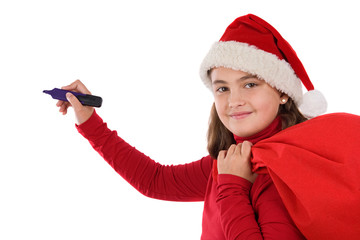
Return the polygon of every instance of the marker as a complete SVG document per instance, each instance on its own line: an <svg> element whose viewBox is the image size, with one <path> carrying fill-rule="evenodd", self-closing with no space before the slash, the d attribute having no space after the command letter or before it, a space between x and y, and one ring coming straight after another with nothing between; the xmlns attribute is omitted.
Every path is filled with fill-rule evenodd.
<svg viewBox="0 0 360 240"><path fill-rule="evenodd" d="M54 99L56 99L68 102L67 98L66 97L66 93L70 92L71 93L75 96L76 96L78 100L82 103L82 105L86 106L101 107L102 103L102 99L101 97L88 94L84 94L56 88L55 88L51 90L44 90L43 92L50 95Z"/></svg>

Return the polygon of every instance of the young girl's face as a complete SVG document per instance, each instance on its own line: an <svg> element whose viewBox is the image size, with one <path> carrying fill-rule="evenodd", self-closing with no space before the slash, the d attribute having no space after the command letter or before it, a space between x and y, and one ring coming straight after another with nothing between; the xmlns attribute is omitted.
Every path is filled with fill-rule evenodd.
<svg viewBox="0 0 360 240"><path fill-rule="evenodd" d="M259 79L253 75L244 72L222 67L218 67L211 70L210 76L215 100L215 104L218 115L223 124L234 134L240 137L249 137L259 132L264 129L275 119L278 114L279 104L285 104L281 100L283 99L288 100L287 95L282 94L264 81Z"/></svg>

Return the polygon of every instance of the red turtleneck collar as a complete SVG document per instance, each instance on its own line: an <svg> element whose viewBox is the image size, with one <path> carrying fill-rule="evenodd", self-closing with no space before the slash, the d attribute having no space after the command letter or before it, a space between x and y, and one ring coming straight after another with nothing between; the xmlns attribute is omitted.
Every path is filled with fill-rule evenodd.
<svg viewBox="0 0 360 240"><path fill-rule="evenodd" d="M282 124L281 117L279 116L275 118L275 119L270 125L261 131L249 137L241 137L234 135L234 138L237 144L240 143L242 143L244 141L248 141L252 143L253 144L257 143L259 141L269 137L280 131L282 128Z"/></svg>
<svg viewBox="0 0 360 240"><path fill-rule="evenodd" d="M248 137L241 137L234 135L234 138L237 144L241 143L244 141L248 141L252 143L253 144L255 144L261 140L265 139L272 136L282 130L282 124L281 117L279 116L274 119L274 120L270 125L261 131L252 136ZM217 168L217 160L213 160L213 178L216 182L217 180L218 171Z"/></svg>

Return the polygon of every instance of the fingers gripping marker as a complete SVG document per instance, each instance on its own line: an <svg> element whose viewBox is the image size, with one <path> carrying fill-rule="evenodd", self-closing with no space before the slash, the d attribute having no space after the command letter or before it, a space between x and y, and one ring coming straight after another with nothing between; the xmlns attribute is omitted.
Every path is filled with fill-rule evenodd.
<svg viewBox="0 0 360 240"><path fill-rule="evenodd" d="M67 98L66 97L66 93L69 92L73 94L81 103L82 105L87 106L97 107L101 107L102 103L102 99L101 97L88 94L84 94L56 88L55 88L51 90L44 90L43 92L50 95L53 99L56 99L68 102Z"/></svg>

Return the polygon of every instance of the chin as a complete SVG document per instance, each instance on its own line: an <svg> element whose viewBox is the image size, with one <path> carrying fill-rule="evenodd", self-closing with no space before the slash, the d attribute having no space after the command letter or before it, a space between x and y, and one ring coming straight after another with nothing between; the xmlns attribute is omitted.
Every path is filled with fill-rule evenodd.
<svg viewBox="0 0 360 240"><path fill-rule="evenodd" d="M231 131L233 134L239 137L249 137L255 134L256 133L245 131Z"/></svg>
<svg viewBox="0 0 360 240"><path fill-rule="evenodd" d="M236 136L246 138L246 137L250 137L255 134L235 134Z"/></svg>

